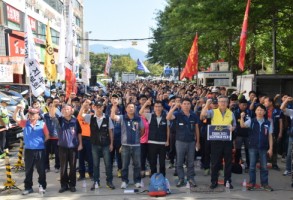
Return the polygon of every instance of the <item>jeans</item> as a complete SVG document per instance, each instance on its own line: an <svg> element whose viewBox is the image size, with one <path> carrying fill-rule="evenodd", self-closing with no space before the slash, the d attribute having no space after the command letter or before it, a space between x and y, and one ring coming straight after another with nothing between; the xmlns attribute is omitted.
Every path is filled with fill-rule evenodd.
<svg viewBox="0 0 293 200"><path fill-rule="evenodd" d="M92 149L93 163L94 181L95 182L100 182L100 159L102 154L103 156L105 166L106 174L106 181L110 183L112 183L113 178L112 169L111 155L110 154L109 145L105 146L97 145L92 144Z"/></svg>
<svg viewBox="0 0 293 200"><path fill-rule="evenodd" d="M59 149L60 167L61 167L60 172L60 183L62 188L75 187L76 185L76 163L77 155L78 153L77 148L72 148L60 147L59 145ZM68 163L69 165L69 174L67 173Z"/></svg>
<svg viewBox="0 0 293 200"><path fill-rule="evenodd" d="M161 172L164 176L166 175L165 170L166 172L165 166L166 150L166 146L163 144L153 144L149 143L148 146L148 152L150 165L151 171L151 175L154 175L152 174L157 173L157 158L159 154L159 164L160 174Z"/></svg>
<svg viewBox="0 0 293 200"><path fill-rule="evenodd" d="M45 150L43 149L37 150L39 149L34 150L30 149L25 149L25 160L24 158L25 164L25 177L24 184L25 190L27 190L32 189L33 183L33 178L34 164L36 167L37 171L39 175L39 180L38 178L39 185L43 185L42 186L45 190L47 185L46 179L45 164Z"/></svg>
<svg viewBox="0 0 293 200"><path fill-rule="evenodd" d="M55 169L59 169L60 167L60 162L59 155L58 144L57 146L58 140L56 139L49 139L48 141L47 139L45 146L46 144L46 150L45 163L45 167L46 169L50 169L50 165L49 156L51 152L53 152L55 157Z"/></svg>
<svg viewBox="0 0 293 200"><path fill-rule="evenodd" d="M86 168L85 165L85 160L87 160L88 164L88 173L91 177L93 173L93 163L92 150L92 146L89 137L83 137L82 140L83 148L80 152L79 150L79 171L80 177L85 177Z"/></svg>
<svg viewBox="0 0 293 200"><path fill-rule="evenodd" d="M133 173L134 183L140 183L141 181L141 177L140 173L141 169L141 153L140 146L132 146L122 145L122 150L121 154L122 158L122 181L128 183L129 183L129 181L128 177L130 160L132 157L133 167Z"/></svg>
<svg viewBox="0 0 293 200"><path fill-rule="evenodd" d="M249 151L250 163L249 172L250 180L250 184L255 184L256 182L256 164L259 159L260 162L260 177L261 185L268 185L268 179L267 160L267 150L254 149L250 148Z"/></svg>
<svg viewBox="0 0 293 200"><path fill-rule="evenodd" d="M175 146L176 144L176 152L177 152L176 156L177 160L177 164L176 166L179 179L184 179L185 177L184 169L183 166L184 160L186 157L187 165L187 179L189 180L193 180L195 175L194 166L195 145L195 142L186 142L178 141L177 139Z"/></svg>
<svg viewBox="0 0 293 200"><path fill-rule="evenodd" d="M291 163L292 165L292 156L291 158L292 150L293 140L293 136L289 136L288 147L287 151L286 164L286 170L290 172L292 172Z"/></svg>

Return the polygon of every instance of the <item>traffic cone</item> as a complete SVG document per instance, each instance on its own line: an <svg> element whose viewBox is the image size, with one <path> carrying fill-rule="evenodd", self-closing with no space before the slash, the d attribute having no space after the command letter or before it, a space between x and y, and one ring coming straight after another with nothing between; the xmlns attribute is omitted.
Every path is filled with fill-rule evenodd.
<svg viewBox="0 0 293 200"><path fill-rule="evenodd" d="M9 156L7 156L5 157L6 173L6 182L4 184L5 188L4 186L4 189L0 192L13 189L17 189L22 190L15 185L15 181L12 179L11 168L9 158Z"/></svg>
<svg viewBox="0 0 293 200"><path fill-rule="evenodd" d="M24 147L23 139L20 139L20 145L18 155L18 159L13 168L14 169L16 169L16 171L20 170L24 170L24 163L22 159L23 155L23 145Z"/></svg>

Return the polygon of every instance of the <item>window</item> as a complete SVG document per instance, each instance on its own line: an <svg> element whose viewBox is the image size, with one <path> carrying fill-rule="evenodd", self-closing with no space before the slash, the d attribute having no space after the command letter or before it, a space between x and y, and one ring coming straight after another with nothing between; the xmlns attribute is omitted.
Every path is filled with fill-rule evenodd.
<svg viewBox="0 0 293 200"><path fill-rule="evenodd" d="M80 18L75 16L75 22L76 26L80 27L81 26L80 22Z"/></svg>
<svg viewBox="0 0 293 200"><path fill-rule="evenodd" d="M61 14L62 14L63 8L63 3L59 0L44 0L44 2L45 2L54 9Z"/></svg>

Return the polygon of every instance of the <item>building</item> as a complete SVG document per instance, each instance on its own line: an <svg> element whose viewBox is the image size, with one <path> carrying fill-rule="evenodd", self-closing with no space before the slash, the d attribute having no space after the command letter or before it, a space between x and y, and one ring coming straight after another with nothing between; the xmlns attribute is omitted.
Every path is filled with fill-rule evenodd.
<svg viewBox="0 0 293 200"><path fill-rule="evenodd" d="M51 32L55 55L55 60L57 64L58 52L59 35L61 23L61 18L67 16L69 0L0 0L0 64L13 65L13 83L27 83L26 73L24 67L24 57L25 53L24 40L24 21L25 11L27 12L32 29L35 36L36 49L39 55L39 61L41 65L44 63L45 53L45 43L46 25L49 19L50 20ZM77 44L75 49L76 63L78 66L84 60L83 51L83 42L79 39L83 38L83 0L71 0L73 4L74 18L77 36Z"/></svg>

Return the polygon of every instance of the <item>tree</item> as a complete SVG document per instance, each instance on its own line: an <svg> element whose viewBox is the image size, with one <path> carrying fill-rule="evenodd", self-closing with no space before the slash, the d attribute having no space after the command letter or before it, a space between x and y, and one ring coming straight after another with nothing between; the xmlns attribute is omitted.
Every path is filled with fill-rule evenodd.
<svg viewBox="0 0 293 200"><path fill-rule="evenodd" d="M153 63L167 64L174 66L182 65L186 59L196 32L199 34L199 66L204 66L208 67L210 63L220 59L227 60L233 69L238 69L239 42L239 38L245 10L246 1L232 0L220 0L216 1L212 0L169 0L165 10L157 13L157 28L152 30L155 40L149 45L150 49L148 53L149 61ZM280 72L285 72L293 68L293 44L292 40L293 32L292 13L293 7L292 0L274 1L276 0L252 0L249 17L246 63L246 70L250 70L255 73L262 64L270 68L272 64L272 28L274 23L277 34L277 67Z"/></svg>

